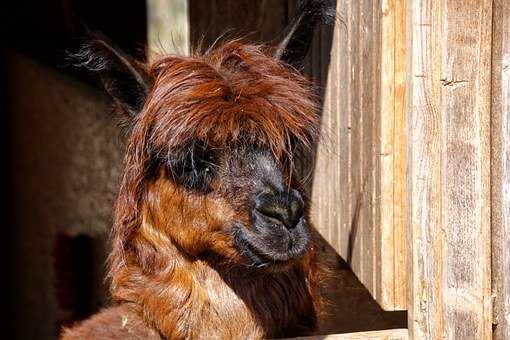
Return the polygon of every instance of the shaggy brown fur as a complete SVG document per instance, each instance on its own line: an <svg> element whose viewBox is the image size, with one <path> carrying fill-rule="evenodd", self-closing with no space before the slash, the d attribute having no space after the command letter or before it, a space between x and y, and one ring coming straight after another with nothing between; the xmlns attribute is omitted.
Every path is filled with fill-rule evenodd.
<svg viewBox="0 0 510 340"><path fill-rule="evenodd" d="M125 170L117 202L112 237L113 247L109 261L112 297L119 304L64 332L63 339L138 339L256 338L307 334L315 328L321 304L317 291L323 272L316 259L314 239L307 230L308 206L292 169L297 149L309 148L315 143L319 133L316 99L308 82L294 69L271 55L270 48L233 41L190 57L164 56L146 67L135 62L102 41L96 41L81 55L82 65L100 73L106 88L129 118L130 133L125 160ZM208 186L179 182L171 165L202 148L214 151L214 164L198 178ZM299 204L297 210L285 210L300 220L291 226L282 214L278 219L271 212L257 210L261 195L269 195L281 209L295 209L290 204ZM295 25L306 25L305 33L321 14L326 2L312 0L305 2L303 14ZM255 253L270 261L261 264ZM131 86L124 86L121 80L131 80ZM116 64L108 60L108 55L116 59Z"/></svg>
<svg viewBox="0 0 510 340"><path fill-rule="evenodd" d="M82 322L79 326L69 330L65 330L61 338L64 339L87 339L116 340L120 339L127 340L138 340L142 339L151 340L161 340L163 339L157 331L147 325L140 315L135 306L128 304L121 305L108 308L88 319Z"/></svg>

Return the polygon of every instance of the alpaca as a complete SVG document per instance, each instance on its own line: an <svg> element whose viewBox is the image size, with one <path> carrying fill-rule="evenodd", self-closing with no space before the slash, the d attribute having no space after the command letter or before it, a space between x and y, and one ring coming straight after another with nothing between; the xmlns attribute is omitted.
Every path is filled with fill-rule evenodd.
<svg viewBox="0 0 510 340"><path fill-rule="evenodd" d="M309 203L294 175L293 167L297 150L311 147L319 136L318 104L310 83L297 71L307 52L316 24L334 16L334 6L331 1L301 1L297 17L293 20L280 44L275 48L232 40L186 57L171 55L161 56L149 65L138 63L102 39L93 40L75 55L80 65L98 73L106 90L114 100L129 132L124 172L116 206L109 269L111 292L115 305L63 332L62 339L251 339L309 334L316 326L322 302L318 291L322 270L316 255L314 232L308 222Z"/></svg>

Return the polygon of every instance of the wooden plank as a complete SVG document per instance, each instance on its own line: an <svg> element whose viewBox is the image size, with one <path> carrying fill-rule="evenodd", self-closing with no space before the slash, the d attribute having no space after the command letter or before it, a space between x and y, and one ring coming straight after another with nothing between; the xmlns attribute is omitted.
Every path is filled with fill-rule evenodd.
<svg viewBox="0 0 510 340"><path fill-rule="evenodd" d="M382 40L383 52L386 46L391 46L394 50L394 78L393 82L394 90L394 118L393 141L393 247L393 262L392 281L394 285L393 298L382 298L381 301L393 301L393 310L407 310L407 239L406 235L407 225L406 215L407 201L407 190L406 183L407 169L406 156L407 150L406 129L406 91L406 43L406 23L407 19L406 12L407 0L399 0L394 3L394 45L387 45L388 41ZM382 90L392 87L391 83L382 82ZM392 258L384 254L380 256L385 259ZM381 178L386 179L386 174L382 172ZM382 93L380 98L386 98L386 94ZM384 64L386 59L382 58Z"/></svg>
<svg viewBox="0 0 510 340"><path fill-rule="evenodd" d="M418 0L409 3L409 37L410 65L408 74L409 150L409 256L409 321L410 337L418 339L491 339L490 201L490 118L491 8L491 0Z"/></svg>
<svg viewBox="0 0 510 340"><path fill-rule="evenodd" d="M339 70L337 64L329 64L329 72L327 67L323 70L322 65L325 62L323 53L328 53L321 47L324 38L323 34L319 34L314 41L318 42L316 46L321 53L312 53L311 57L312 61L312 70L318 83L327 84L333 89L337 89L338 84L333 80L338 77ZM339 151L339 147L337 131L339 127L339 123L338 116L332 112L337 112L337 97L333 94L338 92L328 91L324 94L324 99L323 112L330 112L323 117L323 122L327 119L330 130L332 140L336 141L331 144L331 151L337 154ZM327 197L334 197L327 204L328 216L333 215L337 218L329 219L325 220L328 226L328 239L333 242L337 242L339 229L337 225L339 210L337 209L339 202L339 191L337 186L329 186ZM338 164L333 162L330 166L326 167L326 176L336 182L340 181L338 168ZM318 33L322 33L320 29Z"/></svg>
<svg viewBox="0 0 510 340"><path fill-rule="evenodd" d="M351 63L350 67L351 75L350 82L352 82L350 107L349 110L351 133L350 143L349 147L350 161L348 164L351 173L350 178L351 180L349 188L350 202L350 215L351 223L349 233L349 254L340 254L347 260L353 271L364 284L363 280L362 255L363 251L362 238L363 233L362 214L361 210L364 206L363 185L362 181L361 164L362 156L361 152L362 141L361 128L362 124L361 105L361 100L360 96L362 85L360 74L362 73L362 65L360 62L361 48L360 43L361 29L360 25L361 17L360 1L353 1L351 8L352 19L350 22L352 36L350 41Z"/></svg>
<svg viewBox="0 0 510 340"><path fill-rule="evenodd" d="M339 334L334 334L318 336L291 338L297 340L317 340L321 339L330 340L391 340L404 340L408 339L408 329L392 329L390 330L374 331L366 332L362 332Z"/></svg>
<svg viewBox="0 0 510 340"><path fill-rule="evenodd" d="M361 14L360 26L361 38L360 62L361 68L360 76L362 84L360 93L361 109L359 113L361 117L361 162L360 166L363 189L363 198L360 222L362 233L359 238L362 245L362 257L361 280L373 296L375 285L374 279L375 257L374 240L375 232L374 213L375 201L375 174L376 170L374 162L374 142L373 138L377 129L374 125L375 115L375 107L378 100L378 76L375 65L375 58L379 51L376 40L380 28L374 24L378 13L374 13L374 5L379 1L364 0L360 2Z"/></svg>
<svg viewBox="0 0 510 340"><path fill-rule="evenodd" d="M376 150L380 164L380 186L380 223L376 225L377 239L376 245L378 260L377 269L379 285L375 293L377 299L385 309L390 310L406 309L406 255L405 218L405 204L406 200L405 187L406 168L405 159L405 110L404 106L405 96L405 1L383 0L381 4L382 8L381 29L382 33L381 56L382 61L380 95L381 110L379 123L380 139L380 149Z"/></svg>
<svg viewBox="0 0 510 340"><path fill-rule="evenodd" d="M492 196L492 266L493 292L495 296L494 305L494 339L501 340L510 338L510 2L503 0L498 0L494 2L493 33L493 53L492 68L493 72L492 89L492 125L491 129L492 141L491 178Z"/></svg>
<svg viewBox="0 0 510 340"><path fill-rule="evenodd" d="M394 167L394 155L393 151L394 145L395 109L394 105L395 87L395 49L392 47L395 40L395 1L389 0L382 0L382 40L392 45L389 49L386 44L381 47L381 57L384 62L384 66L381 72L381 103L380 150L378 150L381 156L380 165L380 171L386 175L381 178L381 191L387 194L380 197L381 205L386 207L385 212L380 217L380 224L377 228L378 240L376 247L381 259L381 269L378 273L381 284L376 291L376 295L383 301L394 301L394 289L384 289L384 287L392 287L392 283L394 267L393 260L395 255L394 248L385 246L386 245L393 245L394 241L393 225L394 221L394 201L393 184L395 180ZM382 270L386 268L389 267L389 270Z"/></svg>
<svg viewBox="0 0 510 340"><path fill-rule="evenodd" d="M387 310L405 309L406 293L406 254L405 221L403 217L405 210L405 173L404 74L404 43L405 29L400 26L404 20L405 2L393 0L377 1L361 0L349 2L337 2L338 19L336 23L328 75L321 78L327 79L322 122L326 145L320 145L317 156L312 196L314 221L320 232L349 264L354 272L383 308Z"/></svg>
<svg viewBox="0 0 510 340"><path fill-rule="evenodd" d="M148 40L147 52L150 58L157 54L165 53L185 55L189 53L190 43L188 4L188 0L149 0L146 2L147 10L147 27Z"/></svg>
<svg viewBox="0 0 510 340"><path fill-rule="evenodd" d="M346 254L348 250L349 234L351 226L351 216L349 210L349 197L345 194L349 185L350 176L349 159L349 142L351 135L351 130L349 126L349 81L338 81L344 79L349 79L350 70L349 63L349 51L346 47L349 43L348 23L345 22L335 26L334 42L331 50L333 54L331 58L330 65L334 65L337 74L328 77L328 81L336 83L336 95L332 97L336 103L335 110L331 113L336 115L337 119L337 129L333 132L337 138L337 144L336 171L338 171L338 184L335 197L336 207L339 215L335 226L336 232L336 248L339 253ZM348 2L341 1L337 9L340 20L347 20L348 14L350 10ZM331 241L335 241L334 237Z"/></svg>

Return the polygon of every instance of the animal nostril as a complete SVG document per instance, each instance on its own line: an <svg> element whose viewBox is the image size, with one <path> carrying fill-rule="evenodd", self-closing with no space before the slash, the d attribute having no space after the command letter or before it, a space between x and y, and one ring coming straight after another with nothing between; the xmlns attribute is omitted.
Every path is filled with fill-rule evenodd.
<svg viewBox="0 0 510 340"><path fill-rule="evenodd" d="M286 228L290 230L296 227L303 215L303 201L298 191L294 190L288 193L277 195L260 195L255 201L255 210L259 216L266 220L266 222L283 224Z"/></svg>
<svg viewBox="0 0 510 340"><path fill-rule="evenodd" d="M288 228L294 228L298 224L300 220L303 216L304 203L301 196L297 190L294 189L289 193L287 201L288 201L289 215Z"/></svg>

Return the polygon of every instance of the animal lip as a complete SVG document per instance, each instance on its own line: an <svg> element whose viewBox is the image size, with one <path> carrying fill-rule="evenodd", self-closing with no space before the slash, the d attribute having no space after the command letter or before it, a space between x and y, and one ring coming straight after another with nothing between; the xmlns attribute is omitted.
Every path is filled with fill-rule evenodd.
<svg viewBox="0 0 510 340"><path fill-rule="evenodd" d="M235 247L245 256L249 259L252 264L258 267L265 267L271 265L283 264L300 258L308 251L310 242L309 235L304 222L299 222L300 230L289 233L284 227L278 228L283 231L289 236L284 242L286 243L284 247L280 246L276 251L266 244L279 243L274 240L274 236L268 235L261 235L260 233L247 231L241 226L236 226L233 231L234 241Z"/></svg>

